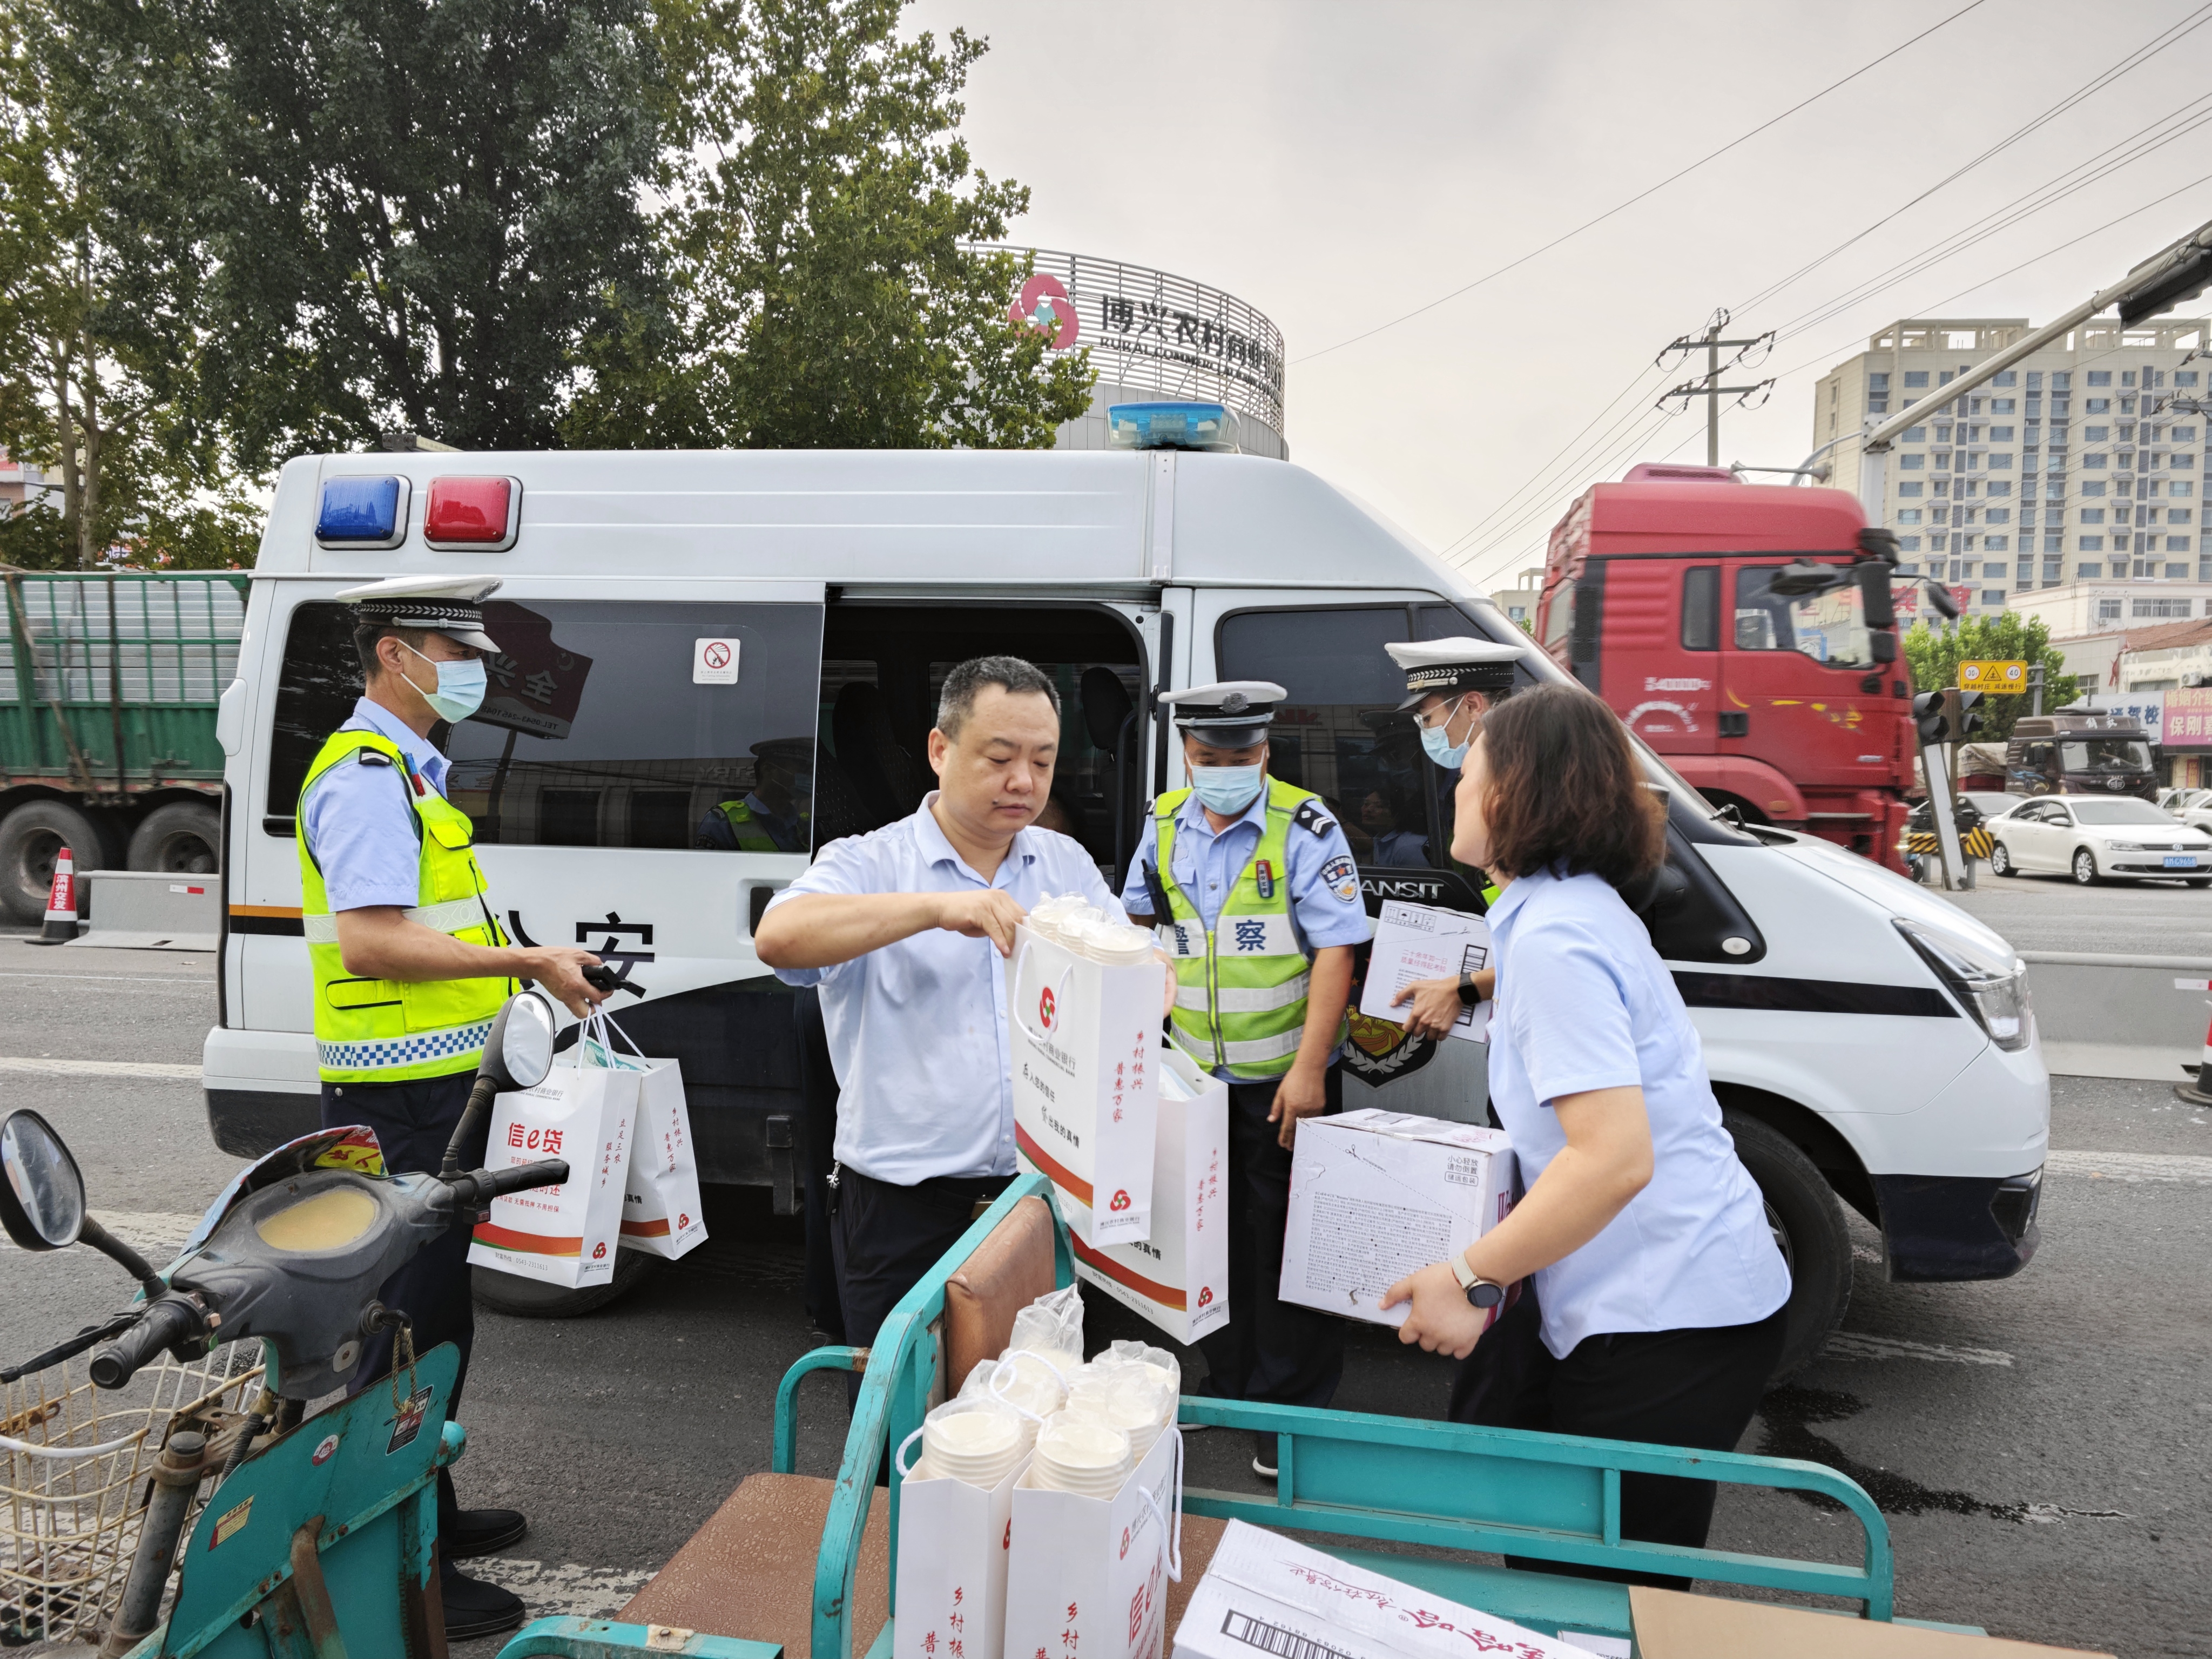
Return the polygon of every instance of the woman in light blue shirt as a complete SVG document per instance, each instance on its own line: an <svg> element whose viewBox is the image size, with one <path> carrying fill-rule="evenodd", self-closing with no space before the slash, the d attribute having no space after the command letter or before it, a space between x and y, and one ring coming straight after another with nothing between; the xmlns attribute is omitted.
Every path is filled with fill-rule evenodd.
<svg viewBox="0 0 2212 1659"><path fill-rule="evenodd" d="M1655 869L1665 854L1662 803L1644 787L1626 733L1605 704L1577 686L1532 689L1488 713L1457 790L1454 857L1488 872L1503 891L1488 913L1498 971L1488 1065L1491 1107L1517 1152L1525 1194L1509 1217L1462 1255L1394 1285L1382 1305L1411 1303L1401 1340L1464 1359L1450 1409L1455 1420L1720 1450L1735 1449L1782 1353L1790 1276L1765 1217L1760 1193L1736 1155L1704 1066L1699 1041L1669 972L1616 888ZM1712 1483L1627 1474L1622 1482L1623 1536L1701 1547L1714 1505ZM1503 1316L1509 1286L1534 1287Z"/></svg>

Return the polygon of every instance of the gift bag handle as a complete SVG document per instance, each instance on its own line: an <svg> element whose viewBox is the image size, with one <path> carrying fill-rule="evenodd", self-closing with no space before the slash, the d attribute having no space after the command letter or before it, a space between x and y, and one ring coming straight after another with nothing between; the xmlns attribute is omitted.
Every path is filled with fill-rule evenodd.
<svg viewBox="0 0 2212 1659"><path fill-rule="evenodd" d="M1174 1436L1174 1449L1170 1484L1173 1492L1173 1529L1155 1493L1139 1486L1139 1494L1154 1517L1161 1530L1162 1548L1170 1580L1181 1583L1182 1565L1180 1531L1183 1514L1182 1491L1183 1442L1180 1425L1171 1424L1163 1431Z"/></svg>
<svg viewBox="0 0 2212 1659"><path fill-rule="evenodd" d="M1024 970L1035 944L1035 939L1025 939L1016 958L1009 998L1011 1017L1024 1036L1040 1047L1049 1046L1049 1036L1030 1028L1022 1012L1026 1004L1019 994ZM1056 1004L1065 1002L1068 985L1075 969L1071 966L1064 974L1054 994Z"/></svg>
<svg viewBox="0 0 2212 1659"><path fill-rule="evenodd" d="M902 1480L912 1478L912 1467L905 1461L908 1451L923 1435L923 1426L918 1426L900 1444L893 1455L892 1463Z"/></svg>
<svg viewBox="0 0 2212 1659"><path fill-rule="evenodd" d="M994 1398L1033 1422L1042 1425L1045 1419L1008 1398L1001 1390L1002 1382L1010 1376L1018 1374L1012 1352L1019 1352L1041 1363L1060 1380L1065 1391L1066 1385L1066 1376L1042 1353L1031 1348L1011 1352L995 1362L988 1383L988 1390Z"/></svg>

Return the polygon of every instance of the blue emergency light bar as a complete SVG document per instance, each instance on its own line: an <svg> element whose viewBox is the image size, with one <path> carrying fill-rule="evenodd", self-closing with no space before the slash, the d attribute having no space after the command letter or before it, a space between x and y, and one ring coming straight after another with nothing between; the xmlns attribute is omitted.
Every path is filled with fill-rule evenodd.
<svg viewBox="0 0 2212 1659"><path fill-rule="evenodd" d="M395 475L330 478L324 483L315 537L319 543L351 547L394 548L405 539L408 526L409 483Z"/></svg>
<svg viewBox="0 0 2212 1659"><path fill-rule="evenodd" d="M1178 450L1232 453L1239 453L1237 415L1220 403L1158 402L1110 405L1107 412L1113 447L1140 450Z"/></svg>

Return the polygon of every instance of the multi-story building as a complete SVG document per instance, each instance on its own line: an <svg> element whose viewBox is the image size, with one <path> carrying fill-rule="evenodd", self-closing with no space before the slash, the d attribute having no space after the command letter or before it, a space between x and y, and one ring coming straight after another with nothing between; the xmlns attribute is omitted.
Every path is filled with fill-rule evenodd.
<svg viewBox="0 0 2212 1659"><path fill-rule="evenodd" d="M1521 571L1515 587L1491 591L1488 597L1513 621L1533 631L1541 592L1544 573L1540 568Z"/></svg>
<svg viewBox="0 0 2212 1659"><path fill-rule="evenodd" d="M39 466L14 458L3 448L0 448L0 520L44 500L58 507L59 488Z"/></svg>
<svg viewBox="0 0 2212 1659"><path fill-rule="evenodd" d="M2089 626L2063 626L2052 616L2054 635L2203 613L2212 593L2212 538L2200 518L2212 473L2211 422L2185 406L2203 396L2212 345L2206 319L2157 319L2129 328L2107 317L2090 320L1905 431L1894 445L1880 521L1896 530L1906 564L1966 592L1972 611L2087 607ZM1905 409L2032 331L2029 319L1901 319L1875 333L1866 351L1836 366L1816 386L1813 444L1832 447L1833 484L1856 493L1861 455L1853 437L1872 419Z"/></svg>

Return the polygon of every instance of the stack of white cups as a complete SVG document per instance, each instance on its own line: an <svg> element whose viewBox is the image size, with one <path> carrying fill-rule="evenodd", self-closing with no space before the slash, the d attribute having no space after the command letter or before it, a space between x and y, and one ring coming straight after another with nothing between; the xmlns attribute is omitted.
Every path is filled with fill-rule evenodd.
<svg viewBox="0 0 2212 1659"><path fill-rule="evenodd" d="M922 1427L923 1450L908 1479L950 1478L987 1490L994 1489L1018 1463L1027 1449L1026 1422L1013 1408L996 1401L966 1399L948 1401L928 1413Z"/></svg>
<svg viewBox="0 0 2212 1659"><path fill-rule="evenodd" d="M1113 1498L1136 1465L1129 1434L1085 1410L1066 1410L1049 1417L1038 1431L1030 1481L1036 1486L1100 1498Z"/></svg>

